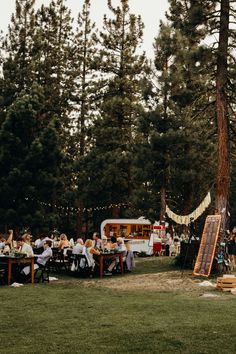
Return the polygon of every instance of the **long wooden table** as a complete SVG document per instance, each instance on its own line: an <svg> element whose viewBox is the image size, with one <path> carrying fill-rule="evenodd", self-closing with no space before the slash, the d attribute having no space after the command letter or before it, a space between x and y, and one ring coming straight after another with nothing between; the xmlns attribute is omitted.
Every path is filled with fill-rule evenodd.
<svg viewBox="0 0 236 354"><path fill-rule="evenodd" d="M11 284L12 270L12 265L15 264L20 264L27 265L27 264L31 266L31 283L34 284L34 257L30 257L20 258L12 256L6 256L2 257L1 255L1 261L3 261L7 263L8 271L8 275L7 282L9 286Z"/></svg>
<svg viewBox="0 0 236 354"><path fill-rule="evenodd" d="M113 259L119 258L120 267L121 271L121 275L122 274L124 273L123 260L123 252L118 252L114 253L100 253L100 255L94 255L95 261L97 260L97 264L99 265L99 270L100 278L102 278L103 277L104 261L108 259L115 260Z"/></svg>

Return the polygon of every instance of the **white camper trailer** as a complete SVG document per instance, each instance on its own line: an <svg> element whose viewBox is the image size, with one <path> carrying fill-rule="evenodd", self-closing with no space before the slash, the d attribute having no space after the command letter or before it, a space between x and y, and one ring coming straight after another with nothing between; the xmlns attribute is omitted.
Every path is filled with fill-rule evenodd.
<svg viewBox="0 0 236 354"><path fill-rule="evenodd" d="M132 246L132 250L139 253L144 252L150 255L153 253L153 242L155 242L155 235L156 235L162 238L165 237L165 225L160 225L160 223L156 221L153 225L148 219L141 217L137 219L108 219L104 220L101 224L101 235L105 235L109 238L113 236L118 237L122 237L130 242Z"/></svg>

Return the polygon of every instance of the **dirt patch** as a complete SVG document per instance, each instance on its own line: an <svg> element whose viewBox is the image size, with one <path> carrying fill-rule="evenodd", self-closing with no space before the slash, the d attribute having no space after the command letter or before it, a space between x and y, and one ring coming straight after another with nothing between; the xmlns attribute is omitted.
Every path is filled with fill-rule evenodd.
<svg viewBox="0 0 236 354"><path fill-rule="evenodd" d="M196 283L192 280L187 278L181 278L179 272L166 272L162 273L151 274L135 275L136 276L130 275L126 282L122 278L114 280L112 279L104 285L110 288L124 290L133 290L138 289L166 291L170 290L187 289L189 290L196 287Z"/></svg>
<svg viewBox="0 0 236 354"><path fill-rule="evenodd" d="M180 271L174 271L170 272L166 272L150 274L134 275L130 275L126 277L109 277L109 279L105 278L100 280L93 280L85 281L83 285L88 286L98 285L113 289L129 291L130 290L136 290L157 291L169 291L184 290L189 292L197 290L201 290L199 284L199 280L192 278L189 276L181 276Z"/></svg>
<svg viewBox="0 0 236 354"><path fill-rule="evenodd" d="M178 270L173 271L168 271L155 273L139 274L126 274L123 276L104 276L102 279L98 278L90 278L80 279L82 278L69 277L65 279L58 277L60 279L51 283L58 284L63 284L88 287L104 287L106 288L124 291L133 291L137 290L144 291L178 291L191 293L194 292L200 294L211 291L215 292L217 288L210 286L199 286L205 279L201 279L194 277L190 271L186 271L182 273ZM212 279L208 281L212 284L216 284L216 280Z"/></svg>

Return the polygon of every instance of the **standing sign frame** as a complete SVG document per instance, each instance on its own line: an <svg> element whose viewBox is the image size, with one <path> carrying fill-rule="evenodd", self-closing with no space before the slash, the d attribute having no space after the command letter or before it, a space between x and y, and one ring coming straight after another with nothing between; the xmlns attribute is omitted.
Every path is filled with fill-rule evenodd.
<svg viewBox="0 0 236 354"><path fill-rule="evenodd" d="M206 219L202 236L200 246L193 273L193 275L200 276L208 277L210 274L215 254L216 246L219 235L221 222L221 215L208 215Z"/></svg>

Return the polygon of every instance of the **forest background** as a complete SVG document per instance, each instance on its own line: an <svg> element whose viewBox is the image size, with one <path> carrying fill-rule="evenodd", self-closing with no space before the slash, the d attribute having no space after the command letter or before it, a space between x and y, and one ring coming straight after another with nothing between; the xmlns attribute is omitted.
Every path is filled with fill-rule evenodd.
<svg viewBox="0 0 236 354"><path fill-rule="evenodd" d="M55 0L37 9L34 0L16 0L16 8L6 35L1 35L0 121L0 226L2 231L11 228L19 230L29 227L33 233L46 232L55 228L73 235L87 235L91 230L98 229L102 220L111 217L137 217L144 216L152 220L164 220L166 204L179 215L189 214L197 207L208 192L213 196L211 205L199 221L199 229L207 213L214 213L219 195L219 186L225 186L225 214L230 215L225 226L229 228L236 222L235 207L235 148L236 132L235 109L235 1L225 0L218 1L200 0L196 1L169 0L169 9L165 21L161 21L154 43L154 60L150 60L140 51L143 35L144 25L140 16L130 12L128 0L121 0L118 7L108 0L107 4L109 12L104 18L103 29L99 30L90 17L90 0L86 0L75 24L65 0ZM225 151L218 144L223 141L219 128L219 73L223 77L224 119L226 123L227 151L221 160L227 163L225 174L219 178L219 152ZM228 36L222 42L220 33ZM226 47L219 51L221 41ZM222 22L225 26L222 32Z"/></svg>

